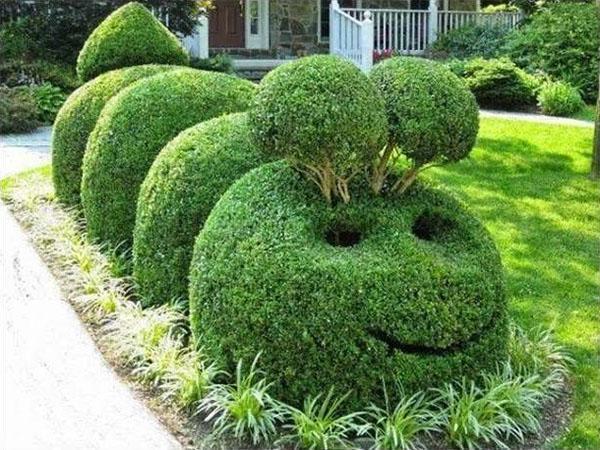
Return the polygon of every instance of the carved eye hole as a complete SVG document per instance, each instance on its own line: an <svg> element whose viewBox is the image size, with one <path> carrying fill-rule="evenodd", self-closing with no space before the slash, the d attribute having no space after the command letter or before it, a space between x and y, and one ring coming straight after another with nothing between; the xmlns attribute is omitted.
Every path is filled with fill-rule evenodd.
<svg viewBox="0 0 600 450"><path fill-rule="evenodd" d="M444 216L438 211L425 211L417 217L412 228L412 233L419 239L427 241L440 241L451 231L456 227L454 221Z"/></svg>

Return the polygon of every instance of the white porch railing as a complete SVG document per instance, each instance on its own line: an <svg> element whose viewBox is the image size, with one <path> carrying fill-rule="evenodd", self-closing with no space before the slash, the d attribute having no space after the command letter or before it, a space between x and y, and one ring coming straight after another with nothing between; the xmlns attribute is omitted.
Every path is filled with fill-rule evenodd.
<svg viewBox="0 0 600 450"><path fill-rule="evenodd" d="M341 9L337 0L332 0L330 10L330 53L344 57L350 60L363 70L367 71L372 67L373 61L374 42L373 25L370 11L366 11L359 20Z"/></svg>
<svg viewBox="0 0 600 450"><path fill-rule="evenodd" d="M416 55L423 54L429 45L436 41L438 34L444 34L454 29L470 25L502 26L510 29L516 27L523 17L521 12L507 13L485 13L470 11L438 11L437 2L431 0L429 9L423 10L367 9L363 8L340 8L337 0L333 0L331 4L331 36L330 41L331 53L349 57L367 71L373 64L371 54L370 61L366 61L368 48L378 52L397 52L403 54ZM368 22L372 22L373 40L371 44L365 42L366 48L356 48L358 40L346 39L346 30L355 28L358 30L368 26ZM354 55L362 55L360 61L355 60Z"/></svg>
<svg viewBox="0 0 600 450"><path fill-rule="evenodd" d="M515 28L523 18L522 14L518 12L485 13L466 11L438 11L438 32L443 34L454 29L466 26L473 25L496 26L505 27L509 29Z"/></svg>

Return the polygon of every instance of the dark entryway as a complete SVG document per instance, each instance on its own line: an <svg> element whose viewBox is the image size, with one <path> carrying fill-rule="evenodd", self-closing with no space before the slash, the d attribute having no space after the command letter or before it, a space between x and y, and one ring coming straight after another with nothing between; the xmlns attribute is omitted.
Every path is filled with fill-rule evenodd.
<svg viewBox="0 0 600 450"><path fill-rule="evenodd" d="M209 24L209 44L211 48L243 48L245 44L244 41L244 18L242 4L243 2L239 0L216 0L214 3L214 9L210 11Z"/></svg>

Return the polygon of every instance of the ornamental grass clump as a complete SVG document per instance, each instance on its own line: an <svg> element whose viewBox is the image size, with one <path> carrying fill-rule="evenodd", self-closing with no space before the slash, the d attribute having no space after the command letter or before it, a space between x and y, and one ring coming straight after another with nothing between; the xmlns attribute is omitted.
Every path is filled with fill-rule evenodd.
<svg viewBox="0 0 600 450"><path fill-rule="evenodd" d="M278 444L291 444L297 448L311 450L348 449L355 448L351 439L363 433L366 428L365 415L361 412L355 412L347 414L341 414L341 408L349 393L337 398L334 395L334 391L332 387L323 399L322 394L305 399L303 408L299 409L286 405L282 406L285 415L290 423L285 424L283 428L288 431L278 440Z"/></svg>
<svg viewBox="0 0 600 450"><path fill-rule="evenodd" d="M158 64L189 65L189 56L177 38L163 25L155 18L149 10L139 3L131 2L118 9L111 14L94 30L86 41L78 57L77 64L77 74L82 82L86 82L107 71L120 68L145 64Z"/></svg>
<svg viewBox="0 0 600 450"><path fill-rule="evenodd" d="M391 170L396 166L400 156L406 157L410 163L409 168L394 182L388 188L393 192L404 193L420 172L432 166L458 161L468 156L474 146L479 127L479 110L474 97L459 78L441 64L418 58L398 57L389 59L378 65L371 71L370 78L384 99L389 129L389 139L379 159L376 163L371 179L372 188L375 193L380 193L384 187Z"/></svg>
<svg viewBox="0 0 600 450"><path fill-rule="evenodd" d="M255 445L270 442L276 432L276 425L282 421L282 412L280 404L269 393L271 385L257 366L260 353L254 359L247 373L244 373L242 360L238 361L235 374L235 385L215 384L210 386L208 393L200 402L198 412L206 414L205 421L213 421L214 435L218 437L232 435L239 440L248 439Z"/></svg>

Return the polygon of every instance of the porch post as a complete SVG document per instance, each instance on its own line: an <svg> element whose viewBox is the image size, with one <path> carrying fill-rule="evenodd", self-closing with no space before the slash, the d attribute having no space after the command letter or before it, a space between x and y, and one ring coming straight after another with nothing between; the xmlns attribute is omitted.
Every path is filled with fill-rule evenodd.
<svg viewBox="0 0 600 450"><path fill-rule="evenodd" d="M367 10L364 14L364 19L362 23L361 41L360 45L361 51L361 69L367 73L372 68L373 64L374 40L374 26L371 12Z"/></svg>
<svg viewBox="0 0 600 450"><path fill-rule="evenodd" d="M337 50L339 45L338 41L339 35L339 21L337 16L337 12L340 8L339 5L338 0L332 0L330 4L330 11L329 9L330 18L329 25L330 23L329 38L330 54L337 54Z"/></svg>
<svg viewBox="0 0 600 450"><path fill-rule="evenodd" d="M428 12L429 10L428 33L428 45L430 45L436 41L438 32L438 7L437 0L429 0L429 5Z"/></svg>
<svg viewBox="0 0 600 450"><path fill-rule="evenodd" d="M199 25L195 28L197 28L199 47L199 58L205 59L209 57L209 20L207 15L202 15L199 20Z"/></svg>

